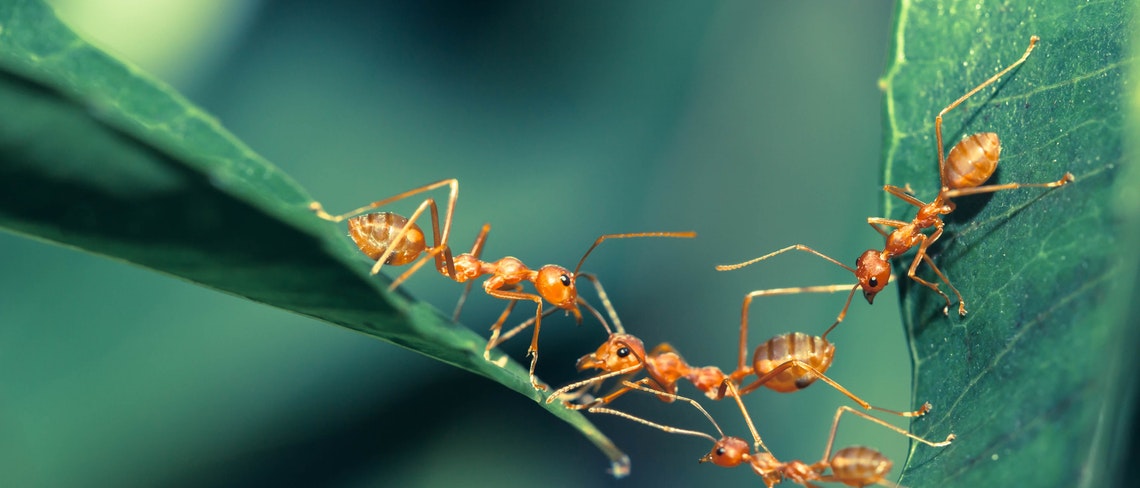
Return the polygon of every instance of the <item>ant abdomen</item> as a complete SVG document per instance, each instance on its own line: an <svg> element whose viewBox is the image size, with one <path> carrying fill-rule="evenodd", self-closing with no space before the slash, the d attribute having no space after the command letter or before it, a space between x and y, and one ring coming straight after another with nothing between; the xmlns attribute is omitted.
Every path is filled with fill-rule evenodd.
<svg viewBox="0 0 1140 488"><path fill-rule="evenodd" d="M892 467L892 462L877 450L862 446L852 446L837 451L830 461L833 481L843 483L852 486L863 486L876 483L883 479L890 471Z"/></svg>
<svg viewBox="0 0 1140 488"><path fill-rule="evenodd" d="M834 358L835 346L822 337L809 335L798 332L793 332L773 337L755 349L753 360L754 375L761 376L790 361L798 360L809 365L819 371L827 371ZM793 392L805 388L814 382L818 376L798 365L792 365L764 384L768 388L781 393Z"/></svg>
<svg viewBox="0 0 1140 488"><path fill-rule="evenodd" d="M363 253L376 261L390 248L394 249L384 263L397 266L407 264L415 260L426 249L426 243L423 231L417 224L413 223L404 236L402 242L392 243L396 236L408 223L408 219L395 213L385 212L371 213L348 219L349 235Z"/></svg>
<svg viewBox="0 0 1140 488"><path fill-rule="evenodd" d="M944 183L948 188L955 189L971 188L979 186L991 177L997 167L1001 147L998 134L991 132L973 134L965 138L953 147L946 158Z"/></svg>

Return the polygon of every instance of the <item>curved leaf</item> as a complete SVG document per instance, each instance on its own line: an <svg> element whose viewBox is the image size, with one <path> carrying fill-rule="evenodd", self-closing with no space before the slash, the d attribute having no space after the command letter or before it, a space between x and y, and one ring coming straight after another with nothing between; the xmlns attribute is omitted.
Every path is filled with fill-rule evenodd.
<svg viewBox="0 0 1140 488"><path fill-rule="evenodd" d="M216 289L336 324L401 346L486 377L537 401L545 397L531 388L526 370L513 361L504 369L482 359L484 338L442 316L435 308L387 291L387 283L368 274L369 265L336 226L314 217L308 206L312 199L294 181L246 147L204 113L167 88L85 43L57 20L51 11L37 0L0 3L0 126L0 226L31 236L128 261ZM627 458L578 412L538 402L582 432L609 457L619 475L626 467Z"/></svg>
<svg viewBox="0 0 1140 488"><path fill-rule="evenodd" d="M1077 177L1074 184L1054 190L1022 189L956 199L958 209L947 218L946 233L932 249L934 261L964 296L969 315L943 315L943 298L905 277L899 280L903 314L912 352L916 402L931 401L935 411L912 425L915 434L938 439L953 431L959 438L944 450L913 446L901 484L916 486L1104 486L1111 478L1114 420L1127 412L1125 355L1119 339L1133 337L1116 291L1130 289L1135 273L1122 265L1114 209L1114 192L1138 184L1134 173L1123 173L1125 102L1136 95L1126 83L1132 7L1122 2L1089 3L1013 1L1001 6L952 1L899 3L891 63L882 84L886 91L886 183L896 185L910 184L918 198L929 202L939 189L933 119L939 110L1022 55L1032 34L1042 41L1024 64L945 115L943 131L946 150L967 134L996 131L1002 140L1001 164L991 183L1054 181L1068 170ZM916 208L887 195L886 217L910 220ZM895 263L896 272L904 273L912 254ZM918 275L938 281L925 264Z"/></svg>

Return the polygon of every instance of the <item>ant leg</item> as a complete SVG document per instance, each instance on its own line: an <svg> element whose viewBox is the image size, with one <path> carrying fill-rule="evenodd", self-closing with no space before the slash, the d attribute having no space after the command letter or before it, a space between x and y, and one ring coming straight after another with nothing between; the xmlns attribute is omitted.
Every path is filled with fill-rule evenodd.
<svg viewBox="0 0 1140 488"><path fill-rule="evenodd" d="M343 214L334 216L327 213L319 202L315 201L309 204L310 210L314 211L319 218L335 222L340 222L348 218L365 213L371 210L403 199L421 193L447 185L451 187L448 208L446 215L446 222L444 226L444 243L448 233L458 190L458 180L453 178L443 180L410 190L382 200L376 201Z"/></svg>
<svg viewBox="0 0 1140 488"><path fill-rule="evenodd" d="M956 100L940 111L935 120L936 136L940 177L943 189L947 187L945 180L945 161L942 134L941 130L943 117L946 113L959 105L967 99L983 88L995 82L1001 77L1025 61L1033 50L1039 39L1038 35L1031 36L1029 45L1023 55L1017 60L982 83L966 93Z"/></svg>
<svg viewBox="0 0 1140 488"><path fill-rule="evenodd" d="M546 403L551 403L557 398L574 390L590 386L599 384L607 379L632 373L644 367L643 363L639 363L618 371L608 372L583 380L572 383L556 390L546 399ZM622 394L629 389L619 389L589 403L581 405L576 405L565 402L563 403L567 408L578 409L586 408L595 405L608 403Z"/></svg>
<svg viewBox="0 0 1140 488"><path fill-rule="evenodd" d="M946 277L927 254L924 253L923 259L931 268L940 279L949 287L959 300L959 312L960 316L965 316L967 313L961 293L957 289ZM945 310L944 308L944 314L948 315L949 304Z"/></svg>
<svg viewBox="0 0 1140 488"><path fill-rule="evenodd" d="M471 254L477 261L480 257L490 228L490 223L485 223L477 236L472 248ZM466 299L468 296L474 283L474 280L469 280L466 285L462 294L457 302L453 315L453 321L458 322L459 316Z"/></svg>
<svg viewBox="0 0 1140 488"><path fill-rule="evenodd" d="M959 300L959 312L961 316L966 315L966 311L963 298L960 293L950 282L927 254L927 248L941 236L943 231L943 225L938 225L936 229L930 236L922 237L922 242L908 271L908 277L933 290L938 293L945 299L947 304L944 310L944 314L948 315L948 311L951 304L949 297L939 289L938 285L919 278L916 274L917 266L920 260L927 262L938 277L949 287Z"/></svg>
<svg viewBox="0 0 1140 488"><path fill-rule="evenodd" d="M453 313L453 322L458 322L459 320L460 313L471 290L474 283L474 280L469 280L465 286L463 291L457 303Z"/></svg>
<svg viewBox="0 0 1140 488"><path fill-rule="evenodd" d="M317 217L334 222L340 222L348 218L365 213L371 210L411 196L445 186L450 186L448 202L442 233L440 232L438 214L434 199L429 198L422 203L416 213L417 215L423 211L423 207L430 202L433 226L434 248L444 248L443 256L436 255L437 267L441 267L446 264L449 276L454 278L455 274L450 252L447 245L453 214L458 192L458 179L450 178L426 185L369 204L346 213L334 216L327 213L319 202L314 201L309 206L315 213ZM373 268L372 274L377 274L383 263L391 253L389 248ZM400 242L404 236L403 229L392 242ZM412 217L405 229L416 219Z"/></svg>
<svg viewBox="0 0 1140 488"><path fill-rule="evenodd" d="M452 268L451 272L454 273L454 267L450 250L445 247L438 247L427 250L424 256L419 259L403 273L396 278L389 287L389 291L394 290L413 274L426 264L434 256L437 260L441 259L440 254L447 254L446 258L447 263L451 264ZM445 269L439 267L441 272L449 272ZM453 279L457 279L455 275L448 276ZM379 266L373 266L378 271L379 271Z"/></svg>
<svg viewBox="0 0 1140 488"><path fill-rule="evenodd" d="M703 432L695 431L668 426L650 421L627 413L612 409L595 406L586 410L591 413L600 413L614 415L652 427L667 433L688 435L706 438L715 443L718 440ZM675 400L687 401L699 411L707 417L723 438L724 435L719 426L712 417L699 403L692 399L677 395L665 394ZM634 382L624 381L624 387L628 389L635 389L644 391L655 394L662 394L662 393L646 387L642 386L641 382Z"/></svg>
<svg viewBox="0 0 1140 488"><path fill-rule="evenodd" d="M531 344L528 349L527 356L531 357L529 372L530 380L533 387L538 391L543 391L548 388L544 385L539 384L534 372L538 357L538 340L543 312L542 296L534 294L490 288L485 291L493 297L511 300L515 302L519 300L530 300L535 302L537 307L534 324L534 331ZM505 318L505 314L496 322L495 326L501 327L502 322Z"/></svg>
<svg viewBox="0 0 1140 488"><path fill-rule="evenodd" d="M745 407L741 398L741 394L738 390L736 385L730 380L725 380L722 384L720 390L726 390L731 395L739 407L754 440L754 448L757 452L761 449L770 454L770 451L763 442L755 427L752 419Z"/></svg>
<svg viewBox="0 0 1140 488"><path fill-rule="evenodd" d="M890 233L884 230L881 226L884 226L894 228L900 228L910 224L910 222L905 222L897 220L874 217L868 217L867 221L870 226L885 238L890 238Z"/></svg>
<svg viewBox="0 0 1140 488"><path fill-rule="evenodd" d="M419 205L416 210L407 220L391 241L396 244L403 242L408 233L415 227L415 223L422 214L425 209L429 207L432 209L432 219L436 218L436 205L433 199L428 198ZM386 248L376 261L370 271L373 275L378 274L381 269L398 246L392 245ZM399 284L394 282L389 289L393 289ZM438 241L438 234L434 237ZM420 266L414 266L417 270ZM402 278L408 273L405 273Z"/></svg>
<svg viewBox="0 0 1140 488"><path fill-rule="evenodd" d="M905 188L901 188L893 185L886 185L882 188L890 194L899 198L910 204L921 208L928 204L916 198Z"/></svg>
<svg viewBox="0 0 1140 488"><path fill-rule="evenodd" d="M879 411L905 417L920 417L930 410L930 404L925 404L918 410L901 412L874 406L858 397L814 367L803 361L793 359L782 363L763 375L749 385L739 390L739 395L745 395L767 383L789 368L797 367L802 369L808 374L822 380L866 409ZM719 395L723 397L723 390Z"/></svg>
<svg viewBox="0 0 1140 488"><path fill-rule="evenodd" d="M492 334L485 348L484 359L490 362L490 350L501 344L505 339L500 338L501 329L503 324L512 311L518 300L511 300L494 324L490 328ZM498 365L503 368L506 363L505 355ZM521 290L521 286L515 285L512 290ZM524 323L529 325L529 321Z"/></svg>
<svg viewBox="0 0 1140 488"><path fill-rule="evenodd" d="M1071 182L1076 178L1070 173L1066 172L1062 178L1054 182L1030 184L1022 183L1010 183L949 190L943 193L946 198L953 198L962 196L986 193L991 193L1004 190L1033 187L1052 188L1063 186Z"/></svg>
<svg viewBox="0 0 1140 488"><path fill-rule="evenodd" d="M719 271L727 271L734 270L748 266L791 250L797 250L812 253L845 269L853 273L856 271L854 269L828 256L805 245L799 244L795 244L759 257L740 263L729 265L718 265L714 268Z"/></svg>
<svg viewBox="0 0 1140 488"><path fill-rule="evenodd" d="M785 288L778 288L752 291L744 296L742 306L740 336L739 357L737 368L730 376L735 382L752 373L752 369L747 366L747 355L748 351L747 338L749 310L753 297L785 295L804 293L832 293L850 288L850 292L844 306L833 325L825 332L824 336L833 329L844 319L858 284L836 284L831 285Z"/></svg>
<svg viewBox="0 0 1140 488"><path fill-rule="evenodd" d="M535 317L529 317L529 318L499 336L496 346L508 340L523 330L533 325L535 321ZM543 316L544 318L558 311L558 308L552 308L543 312Z"/></svg>
<svg viewBox="0 0 1140 488"><path fill-rule="evenodd" d="M676 395L672 393L664 391L659 385L650 378L643 378L634 383L627 380L622 380L622 385L604 396L593 400L585 404L577 405L563 404L568 408L576 410L587 409L610 403L619 397L635 389L640 389L658 395L659 399L666 402L672 402ZM641 366L627 368L621 371L636 371ZM634 384L643 385L648 385L652 383L652 386L646 386L639 388L629 386ZM614 373L610 373L604 376L614 376Z"/></svg>
<svg viewBox="0 0 1140 488"><path fill-rule="evenodd" d="M847 406L840 406L836 412L830 434L822 460L827 461L830 457L839 422L843 413L852 413L884 427L897 433L932 447L943 447L949 445L956 437L953 433L949 434L944 441L938 442L931 441L913 434L906 430L900 428L875 417Z"/></svg>

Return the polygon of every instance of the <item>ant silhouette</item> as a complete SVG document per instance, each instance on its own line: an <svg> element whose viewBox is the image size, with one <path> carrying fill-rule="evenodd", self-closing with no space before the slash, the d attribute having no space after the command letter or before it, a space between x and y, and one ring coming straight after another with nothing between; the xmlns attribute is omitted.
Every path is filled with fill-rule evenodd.
<svg viewBox="0 0 1140 488"><path fill-rule="evenodd" d="M587 308L605 324L598 313L578 296L575 283L582 265L593 250L605 240L646 237L694 238L696 232L656 232L609 234L599 236L582 257L573 272L559 265L546 265L536 269L529 268L519 259L508 256L495 261L485 261L480 258L490 228L490 224L484 224L473 245L471 252L452 256L448 241L458 186L457 179L447 179L407 191L337 216L329 215L318 202L311 203L310 208L320 218L334 222L348 220L350 235L362 252L377 261L370 271L376 275L385 264L399 265L416 262L389 286L393 290L434 256L438 272L459 283L468 283L455 312L456 318L473 280L486 275L490 275L483 283L484 292L492 297L509 300L507 307L491 327L492 335L485 348L484 357L490 361L490 351L522 328L517 328L505 337L500 338L501 327L519 300L535 301L537 308L533 323L534 333L527 354L531 359L529 372L532 385L536 390L545 390L534 374L538 356L537 348L544 300L573 315L581 323L580 305ZM409 218L388 212L361 214L390 203L443 186L451 187L441 234L437 206L433 198L426 198ZM433 233L433 246L427 247L424 231L416 223L425 210L430 210ZM522 282L531 282L537 293L522 292ZM504 366L506 360L504 356L497 364Z"/></svg>
<svg viewBox="0 0 1140 488"><path fill-rule="evenodd" d="M719 271L735 270L792 250L809 252L840 266L853 274L858 282L851 290L835 323L843 321L856 290L861 288L868 303L891 281L891 261L918 245L916 253L907 272L908 277L942 296L946 302L944 313L948 315L951 304L950 297L939 288L939 284L924 280L915 274L920 262L925 262L958 298L960 316L966 315L965 300L928 255L927 249L943 235L944 225L942 216L950 214L956 208L952 198L1028 187L1057 188L1075 180L1068 171L1057 181L1045 183L1011 183L980 186L992 176L997 166L1001 147L998 134L990 132L973 134L964 138L953 147L948 156L944 156L942 129L943 116L979 91L1024 62L1035 48L1039 38L1032 35L1028 48L1019 59L965 94L940 111L935 120L935 127L941 185L939 192L933 201L926 203L916 198L910 188L884 185L884 191L919 209L911 222L873 217L867 219L868 224L887 240L883 250L868 250L858 257L855 269L803 244L796 244L742 263L716 266ZM935 228L930 235L923 234L922 229Z"/></svg>
<svg viewBox="0 0 1140 488"><path fill-rule="evenodd" d="M609 378L621 376L630 377L642 371L648 376L640 381L663 394L658 398L669 402L668 395L676 393L678 380L685 379L711 399L718 400L725 396L724 384L732 384L734 388L752 374L758 377L739 392L745 395L763 386L781 393L793 392L808 387L818 379L825 382L863 407L905 417L922 416L932 408L927 402L917 410L901 412L873 406L824 374L834 361L835 346L825 338L835 328L834 324L821 337L795 332L773 337L755 349L751 365L746 362L749 308L754 297L785 294L790 290L801 292L836 292L851 286L845 284L789 289L775 289L754 291L746 295L742 304L739 355L736 369L727 375L716 366L696 367L689 365L671 345L663 343L646 354L643 341L620 328L620 320L607 299L602 299L612 322L618 325L618 332L612 333L596 351L580 358L577 363L578 370L596 369L602 372L596 376L567 385L553 392L546 400L549 404L562 395L568 395L566 406L573 409L585 409L609 403L631 390L626 385L604 396L582 403L571 403L584 395L589 387L596 387Z"/></svg>
<svg viewBox="0 0 1140 488"><path fill-rule="evenodd" d="M823 456L819 461L810 464L799 460L780 462L764 444L734 385L726 380L724 384L742 412L753 439L752 449L744 439L725 435L713 417L695 400L678 395L664 393L635 382L624 381L626 387L660 396L664 394L672 400L685 401L702 413L713 425L720 437L716 438L706 433L664 425L621 411L598 406L591 407L587 412L613 415L673 434L687 435L705 438L713 442L713 447L699 462L710 462L718 466L730 468L747 463L767 487L771 488L783 481L790 481L809 488L817 488L816 482L836 482L858 487L876 484L896 488L900 486L885 479L892 467L891 460L875 449L863 446L853 446L840 449L832 455L836 433L842 415L846 413L854 414L902 435L932 447L945 447L957 437L951 433L941 442L930 441L863 412L844 406L837 409Z"/></svg>

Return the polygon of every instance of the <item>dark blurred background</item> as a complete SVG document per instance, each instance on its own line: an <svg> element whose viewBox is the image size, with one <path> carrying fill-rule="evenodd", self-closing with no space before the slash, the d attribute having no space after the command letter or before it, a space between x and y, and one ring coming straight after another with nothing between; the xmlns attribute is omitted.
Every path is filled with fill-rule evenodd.
<svg viewBox="0 0 1140 488"><path fill-rule="evenodd" d="M802 252L729 274L712 269L799 242L852 264L859 251L882 244L864 218L880 213L881 104L877 83L886 63L893 6L887 2L579 2L546 6L525 2L322 2L57 0L60 15L90 39L171 83L336 212L450 176L462 182L451 244L465 250L484 221L494 224L485 255L572 266L598 234L693 229L699 239L615 241L600 246L585 266L601 276L629 331L651 345L670 341L692 364L735 366L741 298L752 289L850 282L849 274ZM270 483L335 486L675 486L702 483L761 483L746 467L729 470L695 462L711 444L607 417L593 419L634 461L630 478L613 481L602 454L562 421L499 385L372 338L205 289L139 268L1 233L5 272L0 277L0 472L6 486L244 486ZM830 376L873 404L900 409L910 407L910 364L894 291L880 295L873 307L857 300L847 321L830 337L840 348ZM836 406L852 402L822 383L793 395L756 391L745 400L766 443L781 458L819 459ZM763 299L753 306L750 348L776 333L798 330L818 335L829 325L845 298L840 294ZM576 379L573 363L606 337L591 319L579 328L559 315L543 327L539 376L557 386ZM614 406L670 425L716 433L689 407L629 394ZM907 440L854 418L840 430L839 445L874 445L902 466ZM406 287L412 294L450 312L462 287L429 271L417 274ZM475 292L461 321L483 333L505 304ZM731 402L705 402L729 434L748 437L739 413ZM527 339L516 339L506 349L522 361ZM416 201L393 206L406 213Z"/></svg>

